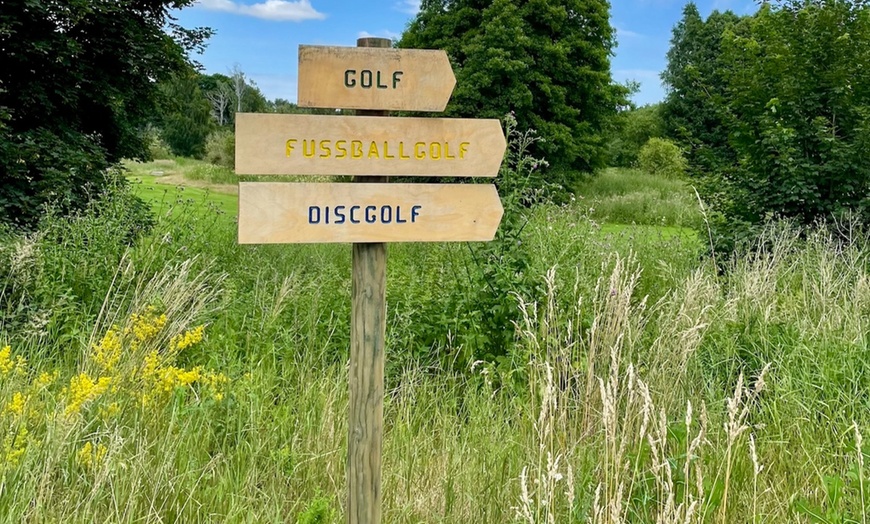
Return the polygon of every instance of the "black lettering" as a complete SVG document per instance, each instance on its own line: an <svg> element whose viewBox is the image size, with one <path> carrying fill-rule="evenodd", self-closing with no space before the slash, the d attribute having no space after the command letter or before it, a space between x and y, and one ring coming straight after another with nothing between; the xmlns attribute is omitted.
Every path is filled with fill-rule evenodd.
<svg viewBox="0 0 870 524"><path fill-rule="evenodd" d="M356 70L350 69L345 71L344 80L345 86L349 88L356 86L356 80L352 76L356 74Z"/></svg>
<svg viewBox="0 0 870 524"><path fill-rule="evenodd" d="M401 76L403 75L403 71L395 71L392 76L392 83L393 89L397 89L396 88L398 84L401 80Z"/></svg>
<svg viewBox="0 0 870 524"><path fill-rule="evenodd" d="M369 70L363 70L360 74L360 86L367 89L372 87L372 72Z"/></svg>
<svg viewBox="0 0 870 524"><path fill-rule="evenodd" d="M377 83L377 88L380 89L386 89L388 86L386 84L382 84L381 81L381 76L382 72L381 71L377 71L376 81Z"/></svg>

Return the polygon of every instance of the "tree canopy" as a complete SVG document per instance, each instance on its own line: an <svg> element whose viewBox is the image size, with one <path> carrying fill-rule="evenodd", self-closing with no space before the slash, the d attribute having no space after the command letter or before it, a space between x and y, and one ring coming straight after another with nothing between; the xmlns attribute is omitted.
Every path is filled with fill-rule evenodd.
<svg viewBox="0 0 870 524"><path fill-rule="evenodd" d="M614 116L619 105L626 103L627 88L613 83L610 72L610 57L615 44L614 32L609 21L609 3L604 0L494 0L423 0L419 13L399 40L399 47L445 49L451 59L457 79L457 86L446 112L451 116L500 118L509 112L515 113L520 128L534 128L544 140L538 143L535 154L542 155L555 167L578 171L587 171L603 166L606 158L603 130L608 120Z"/></svg>
<svg viewBox="0 0 870 524"><path fill-rule="evenodd" d="M740 236L751 238L753 227L770 218L789 218L803 224L839 217L849 212L870 222L870 168L866 161L870 148L870 10L864 2L843 2L831 0L787 0L774 5L764 3L755 15L739 18L730 13L714 13L704 22L693 4L687 5L682 21L676 26L664 78L669 93L662 107L667 132L685 147L699 189L715 211L712 222L721 237L720 248L729 249Z"/></svg>
<svg viewBox="0 0 870 524"><path fill-rule="evenodd" d="M160 82L189 67L188 52L200 48L210 33L207 29L190 30L179 27L170 16L170 10L185 7L194 0L118 0L106 3L88 0L5 0L0 15L0 47L5 65L0 69L0 173L4 182L0 187L0 220L23 225L34 222L45 202L56 201L66 209L80 207L107 182L107 169L122 158L143 158L147 151L141 130L153 116Z"/></svg>

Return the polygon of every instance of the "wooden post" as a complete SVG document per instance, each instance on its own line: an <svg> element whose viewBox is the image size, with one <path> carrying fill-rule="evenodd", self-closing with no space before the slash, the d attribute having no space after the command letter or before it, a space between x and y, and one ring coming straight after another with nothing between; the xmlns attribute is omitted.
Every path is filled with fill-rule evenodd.
<svg viewBox="0 0 870 524"><path fill-rule="evenodd" d="M350 389L347 481L348 487L347 520L348 524L379 524L381 520L381 466L382 462L386 295L386 245L382 243L354 243L352 250L352 306L349 384ZM357 47L391 47L391 40L383 38L359 38ZM387 177L355 177L355 182L387 182ZM386 116L386 111L357 111L358 115L375 116Z"/></svg>

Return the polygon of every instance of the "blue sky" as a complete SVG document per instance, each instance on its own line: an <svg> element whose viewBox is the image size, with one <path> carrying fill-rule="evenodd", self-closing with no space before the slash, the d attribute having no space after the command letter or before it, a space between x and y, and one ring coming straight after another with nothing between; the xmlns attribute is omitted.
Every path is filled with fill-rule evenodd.
<svg viewBox="0 0 870 524"><path fill-rule="evenodd" d="M196 57L208 73L226 73L237 64L269 99L281 98L296 102L296 87L297 49L299 44L355 46L357 38L363 36L398 38L416 12L419 4L417 0L380 0L360 1L338 0L199 0L196 4L177 13L178 20L186 27L207 26L217 30L203 55ZM635 80L641 83L641 90L633 99L638 104L654 103L665 95L658 76L665 65L672 29L680 18L686 0L611 0L611 24L617 29L618 43L612 62L612 74L617 81ZM753 0L697 0L696 4L704 17L714 10L731 10L738 14L752 13L758 4Z"/></svg>

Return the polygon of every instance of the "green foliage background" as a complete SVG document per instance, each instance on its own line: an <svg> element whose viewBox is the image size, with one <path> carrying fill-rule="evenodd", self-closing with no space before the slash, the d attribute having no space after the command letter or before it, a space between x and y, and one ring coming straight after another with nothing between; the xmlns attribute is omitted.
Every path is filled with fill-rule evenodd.
<svg viewBox="0 0 870 524"><path fill-rule="evenodd" d="M4 66L0 70L0 200L0 221L32 226L46 201L56 202L64 209L79 209L113 177L106 169L123 158L144 158L148 149L141 131L154 112L157 93L156 84L188 66L187 52L199 48L209 32L205 30L186 30L172 23L168 10L189 5L193 0L92 2L87 0L60 2L35 2L27 0L8 0L0 11L0 36L4 54Z"/></svg>
<svg viewBox="0 0 870 524"><path fill-rule="evenodd" d="M619 106L627 105L628 88L613 83L610 71L610 56L615 44L615 36L609 20L609 4L601 0L572 0L568 1L536 0L517 2L506 0L423 0L419 13L400 38L399 47L445 49L450 57L457 79L457 86L446 111L449 116L484 118L499 118L509 112L515 113L519 129L535 129L543 140L535 144L532 155L546 158L553 168L548 175L552 182L569 183L579 173L603 167L607 159L603 131Z"/></svg>
<svg viewBox="0 0 870 524"><path fill-rule="evenodd" d="M708 224L714 229L714 245L727 255L737 243L752 240L761 225L771 218L789 218L805 225L853 214L865 222L870 219L870 168L866 161L870 140L867 134L870 111L870 9L865 2L841 2L825 0L792 0L763 4L755 15L739 17L729 12L714 12L704 21L693 3L686 6L682 21L675 27L664 80L669 90L662 108L667 133L685 148L695 182L712 211Z"/></svg>

